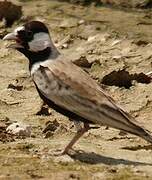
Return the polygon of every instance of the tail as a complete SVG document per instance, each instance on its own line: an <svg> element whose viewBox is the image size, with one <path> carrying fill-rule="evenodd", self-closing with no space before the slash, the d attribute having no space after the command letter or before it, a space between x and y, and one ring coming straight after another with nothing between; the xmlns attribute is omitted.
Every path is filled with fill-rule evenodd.
<svg viewBox="0 0 152 180"><path fill-rule="evenodd" d="M148 142L152 144L152 135L148 132L149 131L144 128L134 124L131 128L127 128L128 130L125 130L126 128L124 129L123 130L127 132L138 136L144 139Z"/></svg>
<svg viewBox="0 0 152 180"><path fill-rule="evenodd" d="M100 106L100 111L102 115L102 123L100 119L99 120L97 123L118 129L138 136L144 139L152 144L152 135L143 127L128 113L123 110L120 106L115 103L115 101L104 92L100 89L100 90L102 93L103 96L104 94L108 101L107 101L101 105Z"/></svg>
<svg viewBox="0 0 152 180"><path fill-rule="evenodd" d="M123 130L130 133L138 136L144 139L148 142L152 144L152 136L148 130L143 127L137 124L140 124L131 116L127 113L120 109L121 114L128 120L128 123L126 124L126 128L121 129Z"/></svg>
<svg viewBox="0 0 152 180"><path fill-rule="evenodd" d="M152 135L143 127L128 113L124 111L118 106L112 102L112 105L102 105L102 114L104 115L104 119L102 121L103 124L117 129L122 130L129 133L136 135L144 139L152 144Z"/></svg>
<svg viewBox="0 0 152 180"><path fill-rule="evenodd" d="M151 143L152 145L152 135L151 135L147 132L145 130L145 135L144 133L141 137L146 140L146 141Z"/></svg>

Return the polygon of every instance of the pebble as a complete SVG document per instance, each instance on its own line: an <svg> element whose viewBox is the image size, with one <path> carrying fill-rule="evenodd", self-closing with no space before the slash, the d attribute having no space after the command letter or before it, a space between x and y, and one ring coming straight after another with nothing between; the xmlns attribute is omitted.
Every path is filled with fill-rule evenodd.
<svg viewBox="0 0 152 180"><path fill-rule="evenodd" d="M54 162L63 164L67 164L75 161L69 156L67 155L60 155L62 156L58 156L54 158Z"/></svg>
<svg viewBox="0 0 152 180"><path fill-rule="evenodd" d="M20 136L29 137L30 137L31 133L31 127L28 125L17 123L13 123L7 127L6 131L11 134Z"/></svg>
<svg viewBox="0 0 152 180"><path fill-rule="evenodd" d="M84 24L85 22L85 20L81 19L78 23L78 25Z"/></svg>
<svg viewBox="0 0 152 180"><path fill-rule="evenodd" d="M68 44L66 43L61 45L63 46L61 48L63 49L67 49L68 48Z"/></svg>

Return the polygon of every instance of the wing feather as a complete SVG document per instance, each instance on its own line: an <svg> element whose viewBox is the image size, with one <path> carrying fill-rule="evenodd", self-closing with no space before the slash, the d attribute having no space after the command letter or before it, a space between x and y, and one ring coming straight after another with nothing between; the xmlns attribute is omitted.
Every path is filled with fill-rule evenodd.
<svg viewBox="0 0 152 180"><path fill-rule="evenodd" d="M82 117L94 123L103 125L107 125L115 128L124 130L133 134L138 135L146 139L147 137L147 132L142 128L138 124L130 115L119 107L111 97L107 95L97 83L97 82L90 77L87 73L77 66L70 62L60 60L56 60L56 61L44 64L33 74L33 78L38 87L42 94L58 105L68 110L73 112ZM40 76L42 84L39 83L39 78L36 78ZM45 87L48 86L48 88ZM150 139L151 142L151 136Z"/></svg>

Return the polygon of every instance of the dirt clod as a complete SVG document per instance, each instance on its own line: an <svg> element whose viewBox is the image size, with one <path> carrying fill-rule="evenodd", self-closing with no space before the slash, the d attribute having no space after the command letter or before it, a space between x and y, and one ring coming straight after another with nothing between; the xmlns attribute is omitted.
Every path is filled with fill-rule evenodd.
<svg viewBox="0 0 152 180"><path fill-rule="evenodd" d="M131 74L125 70L121 70L117 71L114 71L107 75L103 77L102 81L100 82L103 84L112 86L116 85L114 86L129 88L132 86L132 81L135 80L139 83L143 83L147 84L151 83L152 80L151 77L143 73L139 73Z"/></svg>
<svg viewBox="0 0 152 180"><path fill-rule="evenodd" d="M15 21L19 20L22 15L22 7L20 6L18 6L8 1L1 1L0 4L0 20L6 19L5 20L5 26L7 27L12 25Z"/></svg>

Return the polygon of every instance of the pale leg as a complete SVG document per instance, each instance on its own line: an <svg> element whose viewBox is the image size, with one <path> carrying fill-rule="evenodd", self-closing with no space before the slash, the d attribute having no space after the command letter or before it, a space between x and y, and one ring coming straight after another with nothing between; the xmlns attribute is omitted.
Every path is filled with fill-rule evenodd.
<svg viewBox="0 0 152 180"><path fill-rule="evenodd" d="M74 144L79 140L82 135L90 129L89 124L85 124L84 122L84 127L82 128L78 131L77 132L76 134L70 142L66 147L62 154L67 154L69 150L70 149L71 149Z"/></svg>

